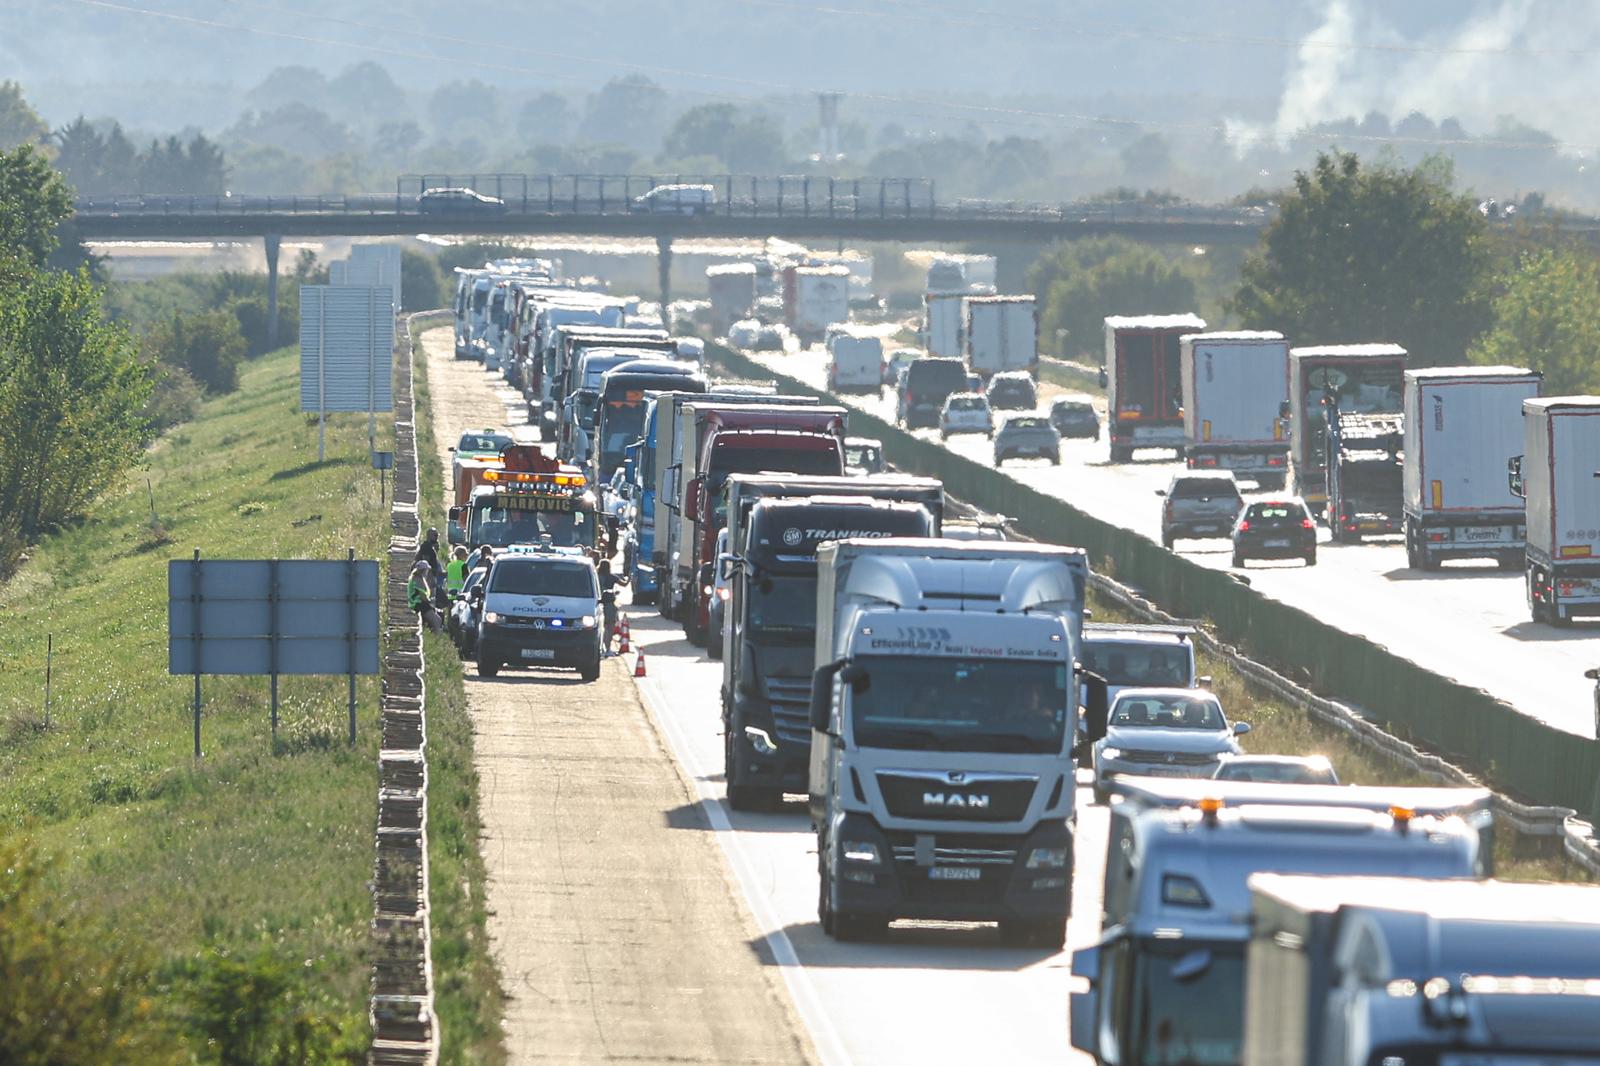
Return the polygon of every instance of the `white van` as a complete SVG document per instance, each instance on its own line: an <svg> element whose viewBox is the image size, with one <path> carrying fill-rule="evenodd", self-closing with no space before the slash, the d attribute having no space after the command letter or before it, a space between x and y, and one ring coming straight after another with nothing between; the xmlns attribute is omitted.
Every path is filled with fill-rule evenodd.
<svg viewBox="0 0 1600 1066"><path fill-rule="evenodd" d="M577 669L585 682L598 679L602 652L600 596L596 566L588 557L552 548L523 551L509 550L496 558L485 581L479 587L483 598L476 644L478 673L486 677L496 676L502 668L560 667Z"/></svg>
<svg viewBox="0 0 1600 1066"><path fill-rule="evenodd" d="M828 385L831 392L858 392L879 393L882 387L883 371L882 343L878 337L839 330L827 338L826 347L828 354Z"/></svg>
<svg viewBox="0 0 1600 1066"><path fill-rule="evenodd" d="M654 214L673 214L702 215L711 213L716 203L716 190L711 184L668 184L654 187L642 195L635 198L632 205L632 211Z"/></svg>

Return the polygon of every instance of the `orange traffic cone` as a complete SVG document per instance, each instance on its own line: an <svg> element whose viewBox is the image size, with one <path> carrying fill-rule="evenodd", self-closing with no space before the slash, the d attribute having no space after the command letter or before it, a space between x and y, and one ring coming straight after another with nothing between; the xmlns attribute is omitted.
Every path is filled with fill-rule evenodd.
<svg viewBox="0 0 1600 1066"><path fill-rule="evenodd" d="M642 647L638 652L635 666L634 677L641 678L646 676L646 668L644 651L643 653Z"/></svg>
<svg viewBox="0 0 1600 1066"><path fill-rule="evenodd" d="M630 634L630 627L628 619L624 616L620 622L620 639L619 654L626 654L631 651Z"/></svg>

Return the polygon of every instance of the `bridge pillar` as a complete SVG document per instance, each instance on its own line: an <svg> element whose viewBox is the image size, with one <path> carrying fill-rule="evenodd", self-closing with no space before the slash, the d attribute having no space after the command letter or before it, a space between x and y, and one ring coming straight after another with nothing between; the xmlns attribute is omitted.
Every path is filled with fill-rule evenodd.
<svg viewBox="0 0 1600 1066"><path fill-rule="evenodd" d="M658 258L658 274L661 306L663 319L670 329L669 307L671 295L672 239L667 236L657 237Z"/></svg>
<svg viewBox="0 0 1600 1066"><path fill-rule="evenodd" d="M267 304L267 350L275 350L278 346L279 317L278 280L278 269L281 235L271 234L264 237L265 251L268 279Z"/></svg>

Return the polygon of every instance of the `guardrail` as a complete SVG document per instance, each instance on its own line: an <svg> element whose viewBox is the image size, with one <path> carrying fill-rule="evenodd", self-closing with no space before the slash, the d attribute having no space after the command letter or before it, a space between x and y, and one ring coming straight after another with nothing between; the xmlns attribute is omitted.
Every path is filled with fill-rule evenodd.
<svg viewBox="0 0 1600 1066"><path fill-rule="evenodd" d="M1600 872L1600 850L1590 826L1564 817L1580 811L1600 821L1600 742L1570 735L1528 718L1485 693L1433 673L1357 635L1345 633L1293 607L1265 597L1224 572L1210 570L932 442L922 440L860 409L851 409L852 432L882 440L888 460L904 470L941 479L951 495L1013 519L1028 535L1086 548L1098 574L1113 576L1127 594L1177 616L1204 617L1212 630L1211 645L1241 662L1241 672L1393 758L1404 757L1444 779L1471 780L1466 772L1408 739L1464 762L1500 791L1528 798L1539 806L1528 807L1506 796L1500 808L1531 823L1551 821L1560 810L1566 852L1595 872ZM742 378L776 381L782 390L825 396L821 391L719 344L708 344L706 353ZM1340 701L1323 697L1261 664L1305 662L1310 683L1341 695Z"/></svg>
<svg viewBox="0 0 1600 1066"><path fill-rule="evenodd" d="M370 1009L373 1042L368 1061L376 1066L430 1066L437 1061L441 1037L434 1007L428 848L425 667L420 620L409 607L406 589L420 534L418 462L414 406L411 325L420 315L411 315L397 343L397 377L395 393L395 454L388 571L386 582L386 650L382 678L377 841L374 877L373 962Z"/></svg>

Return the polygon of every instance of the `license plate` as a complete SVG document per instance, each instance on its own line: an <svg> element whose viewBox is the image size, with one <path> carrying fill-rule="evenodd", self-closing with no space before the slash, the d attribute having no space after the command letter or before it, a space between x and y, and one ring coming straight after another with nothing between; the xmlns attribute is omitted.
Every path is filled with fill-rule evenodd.
<svg viewBox="0 0 1600 1066"><path fill-rule="evenodd" d="M523 658L536 659L553 659L556 652L552 649L522 649L521 654Z"/></svg>
<svg viewBox="0 0 1600 1066"><path fill-rule="evenodd" d="M931 867L928 872L929 880L962 881L974 881L980 879L981 871L980 867Z"/></svg>
<svg viewBox="0 0 1600 1066"><path fill-rule="evenodd" d="M1461 539L1470 542L1491 542L1508 541L1512 539L1511 531L1504 527L1492 527L1488 528L1468 528L1461 531Z"/></svg>
<svg viewBox="0 0 1600 1066"><path fill-rule="evenodd" d="M1202 525L1197 525L1193 527L1193 532L1198 533L1211 533L1215 532L1217 528L1215 525L1204 524Z"/></svg>
<svg viewBox="0 0 1600 1066"><path fill-rule="evenodd" d="M1264 541L1264 546L1270 548L1286 548L1290 546L1289 540L1285 539L1269 539Z"/></svg>

